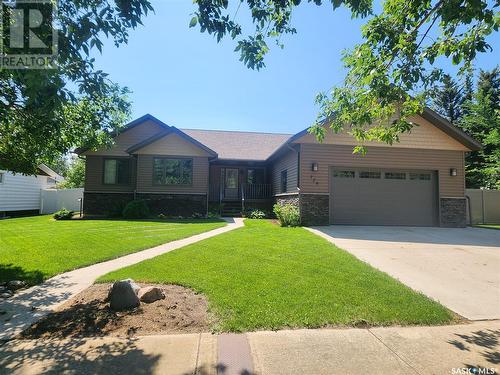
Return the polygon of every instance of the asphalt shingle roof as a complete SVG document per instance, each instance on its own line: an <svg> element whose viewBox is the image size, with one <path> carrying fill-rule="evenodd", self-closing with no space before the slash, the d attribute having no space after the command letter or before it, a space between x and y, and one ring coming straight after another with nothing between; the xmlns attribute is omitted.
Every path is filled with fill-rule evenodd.
<svg viewBox="0 0 500 375"><path fill-rule="evenodd" d="M293 134L260 133L254 132L232 131L209 130L189 129L180 129L186 134L213 150L217 153L219 159L247 160L264 161L290 138Z"/></svg>

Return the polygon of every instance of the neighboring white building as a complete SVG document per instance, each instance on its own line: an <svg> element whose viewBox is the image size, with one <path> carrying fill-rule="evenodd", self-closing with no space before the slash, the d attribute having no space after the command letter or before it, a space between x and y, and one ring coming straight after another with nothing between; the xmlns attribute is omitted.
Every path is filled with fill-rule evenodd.
<svg viewBox="0 0 500 375"><path fill-rule="evenodd" d="M57 183L63 182L64 178L45 165L41 164L37 175L25 175L4 170L0 170L0 216L10 213L25 211L40 211L40 195L42 189L55 188Z"/></svg>

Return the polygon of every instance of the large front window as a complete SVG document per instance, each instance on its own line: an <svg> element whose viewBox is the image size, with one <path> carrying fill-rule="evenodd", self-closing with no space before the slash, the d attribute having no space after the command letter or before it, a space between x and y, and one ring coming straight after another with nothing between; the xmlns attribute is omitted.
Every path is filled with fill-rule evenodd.
<svg viewBox="0 0 500 375"><path fill-rule="evenodd" d="M104 184L129 184L129 159L104 159Z"/></svg>
<svg viewBox="0 0 500 375"><path fill-rule="evenodd" d="M192 184L193 164L192 159L168 158L154 158L153 173L153 183L159 185L188 185Z"/></svg>

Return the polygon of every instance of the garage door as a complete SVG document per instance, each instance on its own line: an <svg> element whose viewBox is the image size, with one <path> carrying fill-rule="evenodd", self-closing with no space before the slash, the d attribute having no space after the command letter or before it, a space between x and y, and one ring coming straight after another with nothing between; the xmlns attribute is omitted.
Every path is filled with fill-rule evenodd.
<svg viewBox="0 0 500 375"><path fill-rule="evenodd" d="M330 191L330 222L334 224L367 225L396 225L419 226L432 226L437 225L437 176L434 171L363 169L357 169L336 167L332 169Z"/></svg>

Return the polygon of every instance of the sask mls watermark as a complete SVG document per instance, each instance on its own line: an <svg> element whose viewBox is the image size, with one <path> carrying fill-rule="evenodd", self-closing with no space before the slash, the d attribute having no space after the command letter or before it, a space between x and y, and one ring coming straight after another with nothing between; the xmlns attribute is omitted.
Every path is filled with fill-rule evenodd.
<svg viewBox="0 0 500 375"><path fill-rule="evenodd" d="M55 67L57 55L57 30L54 26L56 7L56 0L2 0L0 11L0 69L50 69Z"/></svg>

